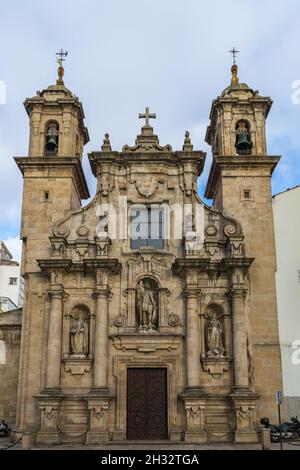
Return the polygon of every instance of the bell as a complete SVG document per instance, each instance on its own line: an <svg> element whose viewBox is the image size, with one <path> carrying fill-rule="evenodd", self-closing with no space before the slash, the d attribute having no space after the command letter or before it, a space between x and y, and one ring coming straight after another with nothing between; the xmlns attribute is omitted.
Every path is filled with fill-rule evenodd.
<svg viewBox="0 0 300 470"><path fill-rule="evenodd" d="M57 148L57 141L56 136L52 135L48 135L50 136L47 136L46 146L46 150L50 152L54 152Z"/></svg>
<svg viewBox="0 0 300 470"><path fill-rule="evenodd" d="M245 133L241 133L237 134L236 143L236 147L237 151L247 151L251 149L251 143L249 142L248 133L244 132Z"/></svg>

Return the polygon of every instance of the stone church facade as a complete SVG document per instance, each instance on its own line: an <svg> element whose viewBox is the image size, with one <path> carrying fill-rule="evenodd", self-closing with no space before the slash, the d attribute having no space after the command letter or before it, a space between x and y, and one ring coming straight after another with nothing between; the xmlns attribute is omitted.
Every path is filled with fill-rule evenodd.
<svg viewBox="0 0 300 470"><path fill-rule="evenodd" d="M201 443L211 441L256 442L260 416L267 415L274 419L276 408L274 401L275 389L281 389L281 372L276 305L274 236L271 199L271 175L280 157L267 156L265 122L272 102L238 81L237 68L233 65L231 85L213 102L206 139L212 148L213 158L205 196L213 200L213 207L206 206L197 196L197 179L203 171L205 153L194 150L187 132L181 151L174 151L170 145L161 146L149 122L149 110L143 115L146 121L133 146L125 145L121 152L112 150L108 134L104 139L101 150L89 153L91 168L97 182L97 193L87 206L82 207L81 201L90 197L81 163L84 145L89 141L82 104L64 85L60 66L58 82L24 102L30 123L29 156L15 158L24 180L21 237L23 241L22 274L25 279L25 301L23 314L16 426L16 435L29 434L38 443L82 442L92 444L110 440L139 439L161 439ZM168 212L167 207L190 208L188 230L182 238L175 236L174 212ZM149 215L155 205L154 215L134 226L132 207L138 212L141 204ZM136 230L143 226L147 235L142 239L131 237L131 221ZM197 209L201 215L201 236L193 235ZM158 232L154 238L149 236L148 229L154 219ZM105 208L116 208L112 218L105 217ZM170 221L169 237L161 237L161 228L164 232Z"/></svg>

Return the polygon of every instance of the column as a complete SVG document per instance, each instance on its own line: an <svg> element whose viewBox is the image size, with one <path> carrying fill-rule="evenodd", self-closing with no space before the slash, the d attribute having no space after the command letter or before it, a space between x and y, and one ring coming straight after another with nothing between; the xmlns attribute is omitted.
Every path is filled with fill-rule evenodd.
<svg viewBox="0 0 300 470"><path fill-rule="evenodd" d="M63 290L53 291L55 290L49 292L50 302L50 307L48 329L47 359L46 374L46 389L60 389L60 379L62 335L63 297L64 293Z"/></svg>
<svg viewBox="0 0 300 470"><path fill-rule="evenodd" d="M243 389L248 388L248 364L246 340L246 330L244 308L244 302L245 290L241 289L231 290L232 300L232 316L233 338L233 347L234 369L234 380L236 389Z"/></svg>
<svg viewBox="0 0 300 470"><path fill-rule="evenodd" d="M195 292L186 292L186 353L187 375L187 388L200 388L200 344L199 327L198 304L198 294Z"/></svg>
<svg viewBox="0 0 300 470"><path fill-rule="evenodd" d="M108 303L109 291L107 288L102 290L98 290L93 293L96 300L95 326L94 339L94 388L106 388L107 386L108 353Z"/></svg>

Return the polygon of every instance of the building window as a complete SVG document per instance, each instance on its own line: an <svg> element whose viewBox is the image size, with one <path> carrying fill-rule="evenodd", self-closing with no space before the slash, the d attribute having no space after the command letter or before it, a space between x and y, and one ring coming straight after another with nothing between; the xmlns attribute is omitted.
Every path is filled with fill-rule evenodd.
<svg viewBox="0 0 300 470"><path fill-rule="evenodd" d="M300 269L297 270L298 278L298 283L300 283Z"/></svg>
<svg viewBox="0 0 300 470"><path fill-rule="evenodd" d="M244 190L244 199L251 199L251 194L250 190Z"/></svg>
<svg viewBox="0 0 300 470"><path fill-rule="evenodd" d="M6 349L5 342L2 340L0 340L0 364L5 365L6 363Z"/></svg>
<svg viewBox="0 0 300 470"><path fill-rule="evenodd" d="M164 245L164 215L163 210L154 205L150 207L140 206L136 205L130 209L130 245L132 249L138 249L142 247L151 247L155 249L163 249Z"/></svg>
<svg viewBox="0 0 300 470"><path fill-rule="evenodd" d="M17 278L13 277L10 277L9 280L9 285L17 285Z"/></svg>

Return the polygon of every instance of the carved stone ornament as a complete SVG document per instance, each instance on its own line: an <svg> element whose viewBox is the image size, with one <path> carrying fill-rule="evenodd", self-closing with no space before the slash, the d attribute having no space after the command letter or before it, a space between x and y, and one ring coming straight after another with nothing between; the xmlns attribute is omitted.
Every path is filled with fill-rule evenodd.
<svg viewBox="0 0 300 470"><path fill-rule="evenodd" d="M88 228L84 226L80 226L77 231L77 234L81 237L85 237L89 235L89 230Z"/></svg>
<svg viewBox="0 0 300 470"><path fill-rule="evenodd" d="M229 225L231 224L227 225L224 229L224 234L228 237L235 235L237 231L236 227L233 225Z"/></svg>
<svg viewBox="0 0 300 470"><path fill-rule="evenodd" d="M125 315L119 314L115 316L113 322L116 327L123 327L125 325L125 321L126 319Z"/></svg>
<svg viewBox="0 0 300 470"><path fill-rule="evenodd" d="M171 327L175 327L180 325L180 320L178 315L174 313L169 313L168 316L168 325Z"/></svg>
<svg viewBox="0 0 300 470"><path fill-rule="evenodd" d="M161 181L157 179L156 175L153 175L153 178L149 181L150 180L145 181L145 175L135 176L135 184L136 188L140 195L141 195L147 198L153 195L156 191Z"/></svg>
<svg viewBox="0 0 300 470"><path fill-rule="evenodd" d="M63 225L58 227L57 232L59 235L67 237L69 234L69 229L65 226Z"/></svg>
<svg viewBox="0 0 300 470"><path fill-rule="evenodd" d="M205 229L205 234L208 236L212 236L210 237L216 236L218 231L216 227L213 225L208 225Z"/></svg>

